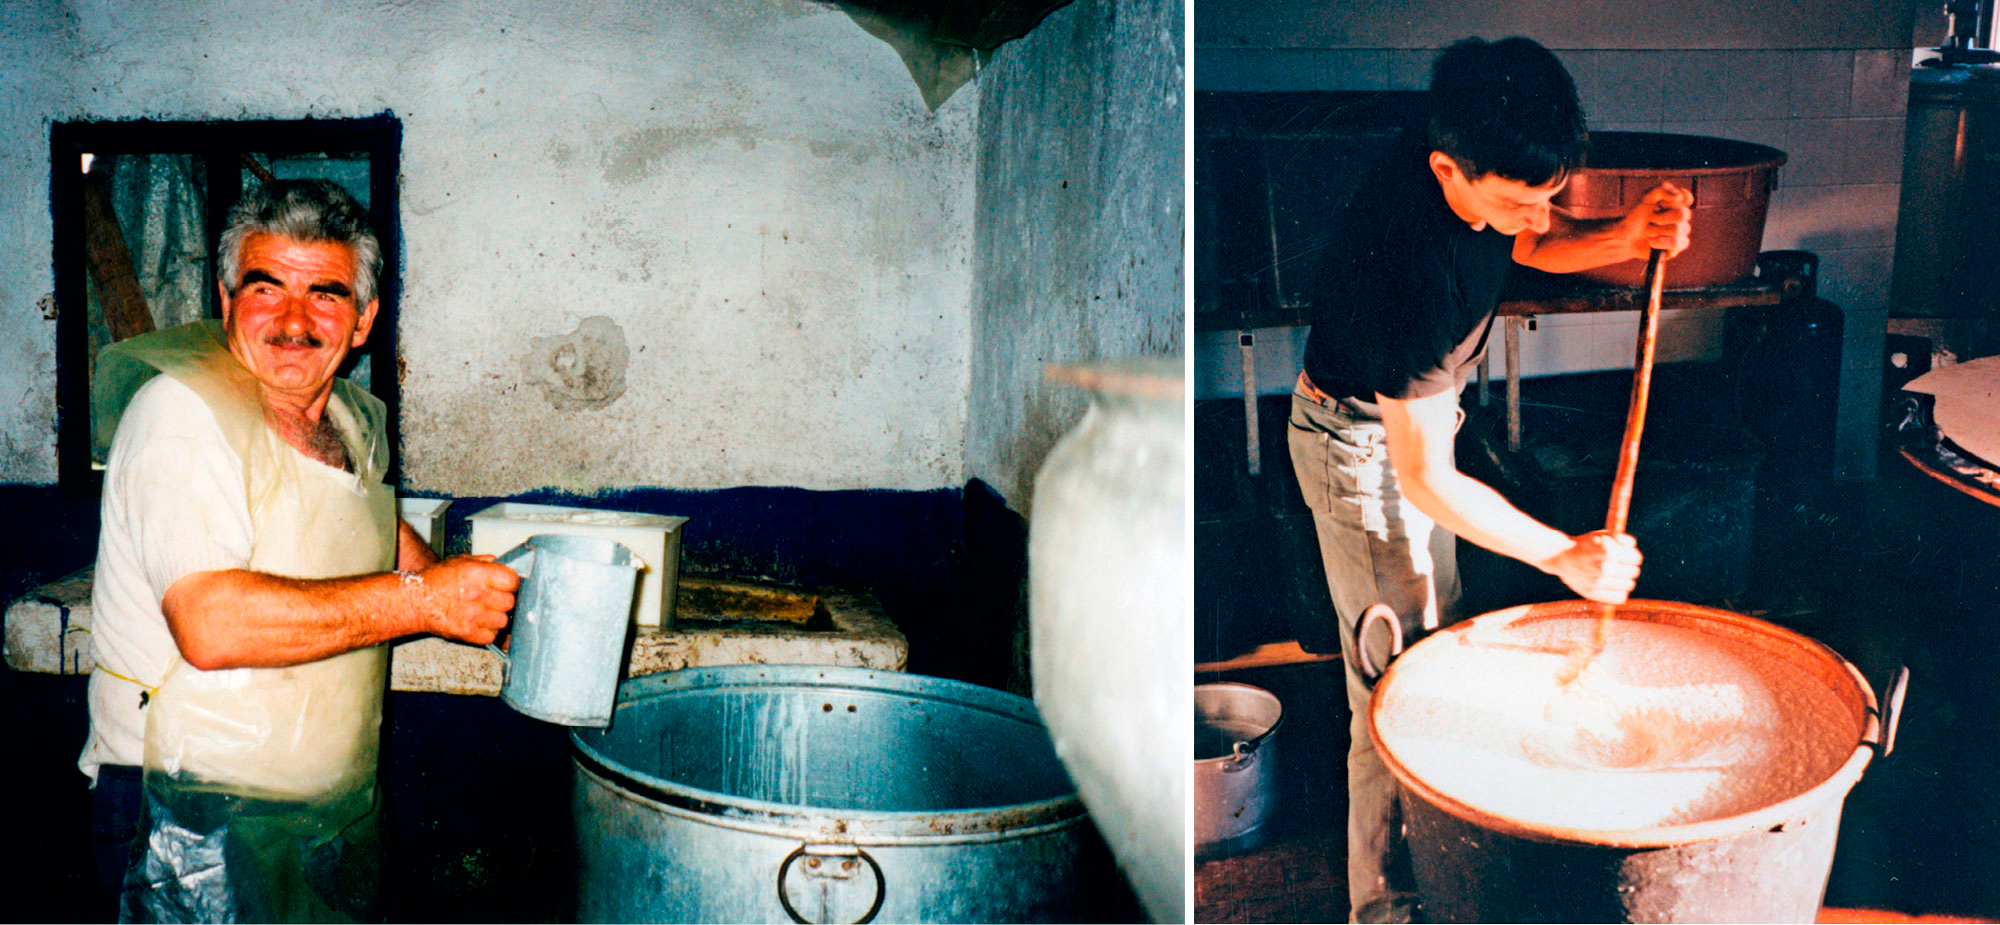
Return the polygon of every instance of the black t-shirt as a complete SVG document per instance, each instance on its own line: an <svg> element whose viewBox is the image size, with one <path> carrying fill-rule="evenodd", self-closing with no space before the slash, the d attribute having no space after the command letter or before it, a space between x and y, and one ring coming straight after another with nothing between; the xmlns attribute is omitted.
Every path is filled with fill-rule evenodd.
<svg viewBox="0 0 2000 925"><path fill-rule="evenodd" d="M1405 137L1386 158L1364 171L1352 199L1332 217L1329 249L1311 295L1313 317L1304 360L1305 371L1317 388L1377 417L1376 393L1404 401L1460 388L1483 355L1493 311L1512 264L1513 237L1488 229L1475 231L1451 210L1428 164L1428 148Z"/></svg>

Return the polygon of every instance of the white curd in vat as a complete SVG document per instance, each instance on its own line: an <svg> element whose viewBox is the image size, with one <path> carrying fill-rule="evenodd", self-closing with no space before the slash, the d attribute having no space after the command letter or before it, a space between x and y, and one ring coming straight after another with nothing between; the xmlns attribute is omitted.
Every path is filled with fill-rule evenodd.
<svg viewBox="0 0 2000 925"><path fill-rule="evenodd" d="M1394 675L1378 690L1374 721L1379 744L1411 774L1439 793L1476 809L1531 824L1616 832L1699 822L1749 812L1807 791L1830 776L1849 758L1860 736L1856 718L1836 693L1804 669L1744 643L1677 625L1626 619L1612 621L1604 651L1568 686L1557 681L1572 646L1589 639L1594 618L1555 618L1501 624L1498 630L1451 633L1397 661Z"/></svg>

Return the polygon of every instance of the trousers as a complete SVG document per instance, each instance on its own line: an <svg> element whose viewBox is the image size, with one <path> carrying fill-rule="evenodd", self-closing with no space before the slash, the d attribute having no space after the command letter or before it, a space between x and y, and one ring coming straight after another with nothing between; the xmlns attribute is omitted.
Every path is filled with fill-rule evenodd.
<svg viewBox="0 0 2000 925"><path fill-rule="evenodd" d="M1387 663L1389 643L1385 632L1357 641L1355 630L1364 608L1384 602L1397 614L1406 644L1461 618L1455 538L1404 498L1389 460L1384 425L1324 396L1311 396L1302 389L1294 392L1287 436L1290 454L1305 503L1312 512L1327 584L1340 626L1346 697L1351 715L1347 762L1348 796L1347 844L1349 897L1353 921L1395 920L1395 907L1408 908L1415 902L1406 863L1392 863L1405 849L1394 781L1376 752L1366 729L1371 689L1357 669L1356 645L1366 645L1376 667Z"/></svg>

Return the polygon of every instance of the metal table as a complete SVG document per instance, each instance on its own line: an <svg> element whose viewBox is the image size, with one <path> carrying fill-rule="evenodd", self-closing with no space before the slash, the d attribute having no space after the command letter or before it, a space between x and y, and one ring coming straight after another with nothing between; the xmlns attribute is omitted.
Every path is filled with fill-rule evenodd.
<svg viewBox="0 0 2000 925"><path fill-rule="evenodd" d="M1647 294L1643 289L1608 286L1518 269L1495 310L1503 330L1507 451L1518 452L1521 447L1520 378L1520 333L1539 315L1571 314L1644 310ZM1781 301L1781 286L1753 277L1735 283L1688 289L1668 289L1662 293L1661 311L1776 305ZM1477 395L1481 407L1490 406L1490 378L1491 348L1478 369Z"/></svg>

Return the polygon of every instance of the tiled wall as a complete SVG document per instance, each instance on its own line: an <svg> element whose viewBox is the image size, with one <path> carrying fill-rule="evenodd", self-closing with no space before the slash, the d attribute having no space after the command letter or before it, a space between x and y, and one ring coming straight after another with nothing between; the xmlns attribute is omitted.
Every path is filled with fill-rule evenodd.
<svg viewBox="0 0 2000 925"><path fill-rule="evenodd" d="M1771 200L1762 249L1809 249L1820 256L1820 294L1846 311L1836 471L1846 477L1872 477L1882 352L1902 166L1909 49L1676 50L1556 50L1575 78L1592 129L1706 134L1770 145L1789 154ZM1197 45L1195 80L1197 90L1411 90L1425 87L1434 50L1205 48ZM1522 340L1524 374L1537 375L1630 367L1636 312L1542 318ZM1662 360L1712 358L1720 348L1722 316L1717 312L1672 312L1662 318Z"/></svg>

